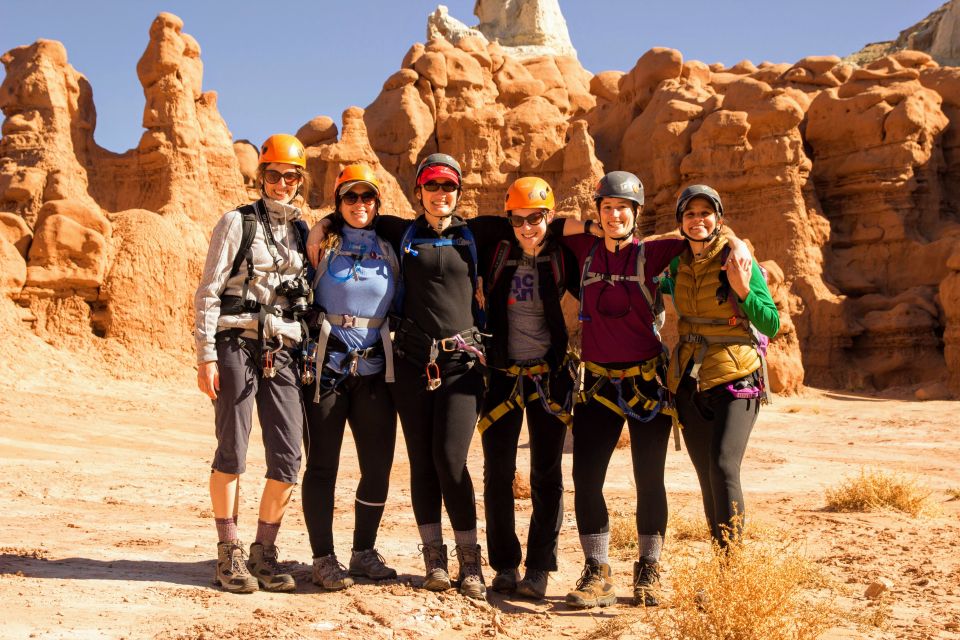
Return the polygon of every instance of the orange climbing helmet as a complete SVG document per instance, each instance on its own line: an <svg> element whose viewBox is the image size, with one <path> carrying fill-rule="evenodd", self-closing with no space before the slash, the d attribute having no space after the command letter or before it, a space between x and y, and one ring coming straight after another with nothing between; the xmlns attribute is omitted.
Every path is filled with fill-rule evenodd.
<svg viewBox="0 0 960 640"><path fill-rule="evenodd" d="M285 163L295 165L305 169L306 165L305 149L303 145L295 136L287 134L274 134L267 138L260 147L259 164L278 163Z"/></svg>
<svg viewBox="0 0 960 640"><path fill-rule="evenodd" d="M380 191L379 182L375 173L372 168L365 164L361 163L349 164L341 170L336 179L334 189L337 199L357 184L365 183L371 186L379 199Z"/></svg>
<svg viewBox="0 0 960 640"><path fill-rule="evenodd" d="M504 211L508 213L513 210L531 208L550 210L555 209L555 198L553 190L545 180L538 177L531 176L520 178L514 181L507 190L504 207Z"/></svg>

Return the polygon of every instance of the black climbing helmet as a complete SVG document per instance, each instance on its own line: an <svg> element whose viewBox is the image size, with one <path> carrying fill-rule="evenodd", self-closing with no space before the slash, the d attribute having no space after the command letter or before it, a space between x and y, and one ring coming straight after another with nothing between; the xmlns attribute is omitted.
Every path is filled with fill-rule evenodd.
<svg viewBox="0 0 960 640"><path fill-rule="evenodd" d="M717 214L719 220L723 218L723 205L719 193L714 189L706 185L697 184L690 186L683 190L678 198L676 208L676 221L679 225L682 220L684 210L692 199L699 197L706 199L711 202Z"/></svg>
<svg viewBox="0 0 960 640"><path fill-rule="evenodd" d="M641 180L635 175L625 171L613 171L603 176L598 183L595 190L594 199L598 207L601 200L608 197L625 199L636 203L638 209L644 205L644 190Z"/></svg>

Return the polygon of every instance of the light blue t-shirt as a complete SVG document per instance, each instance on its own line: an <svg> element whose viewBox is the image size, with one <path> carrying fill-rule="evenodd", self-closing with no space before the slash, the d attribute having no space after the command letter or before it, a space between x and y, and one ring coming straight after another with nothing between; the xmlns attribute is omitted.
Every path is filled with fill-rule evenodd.
<svg viewBox="0 0 960 640"><path fill-rule="evenodd" d="M390 309L395 293L395 280L388 259L382 255L374 230L353 228L345 225L342 232L342 241L338 253L328 252L321 258L327 262L327 269L314 290L315 301L328 313L369 318L385 317ZM351 349L363 349L376 345L380 340L380 328L345 328L334 325L331 334L340 340ZM382 355L372 358L359 360L357 371L360 375L369 375L383 370L385 363ZM328 348L328 366L339 372L345 354Z"/></svg>

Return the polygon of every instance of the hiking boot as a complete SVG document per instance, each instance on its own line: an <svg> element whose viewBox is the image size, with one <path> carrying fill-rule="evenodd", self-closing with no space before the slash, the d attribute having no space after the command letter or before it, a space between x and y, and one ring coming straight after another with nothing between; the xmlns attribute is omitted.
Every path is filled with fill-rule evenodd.
<svg viewBox="0 0 960 640"><path fill-rule="evenodd" d="M611 572L608 564L602 564L591 558L586 561L584 569L574 591L567 594L566 599L567 604L576 608L587 608L597 606L602 607L611 605L616 603L617 597L611 579Z"/></svg>
<svg viewBox="0 0 960 640"><path fill-rule="evenodd" d="M422 588L433 591L445 591L451 587L451 582L449 576L448 569L447 546L440 544L436 545L426 544L421 544L418 549L423 553L425 565L425 575Z"/></svg>
<svg viewBox="0 0 960 640"><path fill-rule="evenodd" d="M659 563L642 559L634 563L633 574L633 601L634 606L654 607L659 605Z"/></svg>
<svg viewBox="0 0 960 640"><path fill-rule="evenodd" d="M455 549L459 565L458 581L460 594L475 599L486 599L486 590L481 567L482 560L479 545L457 545Z"/></svg>
<svg viewBox="0 0 960 640"><path fill-rule="evenodd" d="M349 572L350 576L364 577L375 581L393 579L397 577L397 571L387 566L383 557L373 548L364 550L353 550L349 565Z"/></svg>
<svg viewBox="0 0 960 640"><path fill-rule="evenodd" d="M258 591L258 581L250 573L245 562L245 554L242 544L236 540L217 543L218 557L214 582L225 591L233 593L250 593Z"/></svg>
<svg viewBox="0 0 960 640"><path fill-rule="evenodd" d="M249 559L247 563L250 572L257 581L262 590L274 592L290 592L295 590L296 584L292 575L282 572L277 562L278 550L276 546L265 546L261 543L255 541L250 548Z"/></svg>
<svg viewBox="0 0 960 640"><path fill-rule="evenodd" d="M312 579L313 583L325 590L332 591L343 590L353 585L354 581L348 574L345 567L339 562L334 554L313 559L313 564Z"/></svg>
<svg viewBox="0 0 960 640"><path fill-rule="evenodd" d="M518 584L516 590L517 595L537 600L543 599L546 593L548 578L548 572L538 569L533 569L528 567L525 572L524 578Z"/></svg>
<svg viewBox="0 0 960 640"><path fill-rule="evenodd" d="M519 576L519 571L515 568L498 570L492 581L491 587L495 592L508 594L513 593L517 590Z"/></svg>

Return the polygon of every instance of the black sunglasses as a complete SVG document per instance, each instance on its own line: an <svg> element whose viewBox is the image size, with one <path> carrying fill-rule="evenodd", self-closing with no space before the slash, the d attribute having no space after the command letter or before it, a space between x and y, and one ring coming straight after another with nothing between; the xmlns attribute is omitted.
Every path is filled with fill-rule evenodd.
<svg viewBox="0 0 960 640"><path fill-rule="evenodd" d="M270 184L277 184L282 178L286 185L296 184L302 180L302 174L295 171L290 171L282 173L275 170L266 170L264 173L264 180Z"/></svg>
<svg viewBox="0 0 960 640"><path fill-rule="evenodd" d="M439 183L435 181L429 181L421 185L427 192L435 192L440 189L447 193L451 193L459 189L459 185L455 183L451 182Z"/></svg>
<svg viewBox="0 0 960 640"><path fill-rule="evenodd" d="M532 226L535 226L539 224L544 220L545 212L541 211L537 211L526 216L521 216L512 214L508 215L508 221L513 227L520 228L526 223Z"/></svg>
<svg viewBox="0 0 960 640"><path fill-rule="evenodd" d="M342 201L349 205L355 205L360 199L365 204L369 205L374 203L377 197L374 192L370 191L359 194L351 191L346 193L341 196Z"/></svg>

